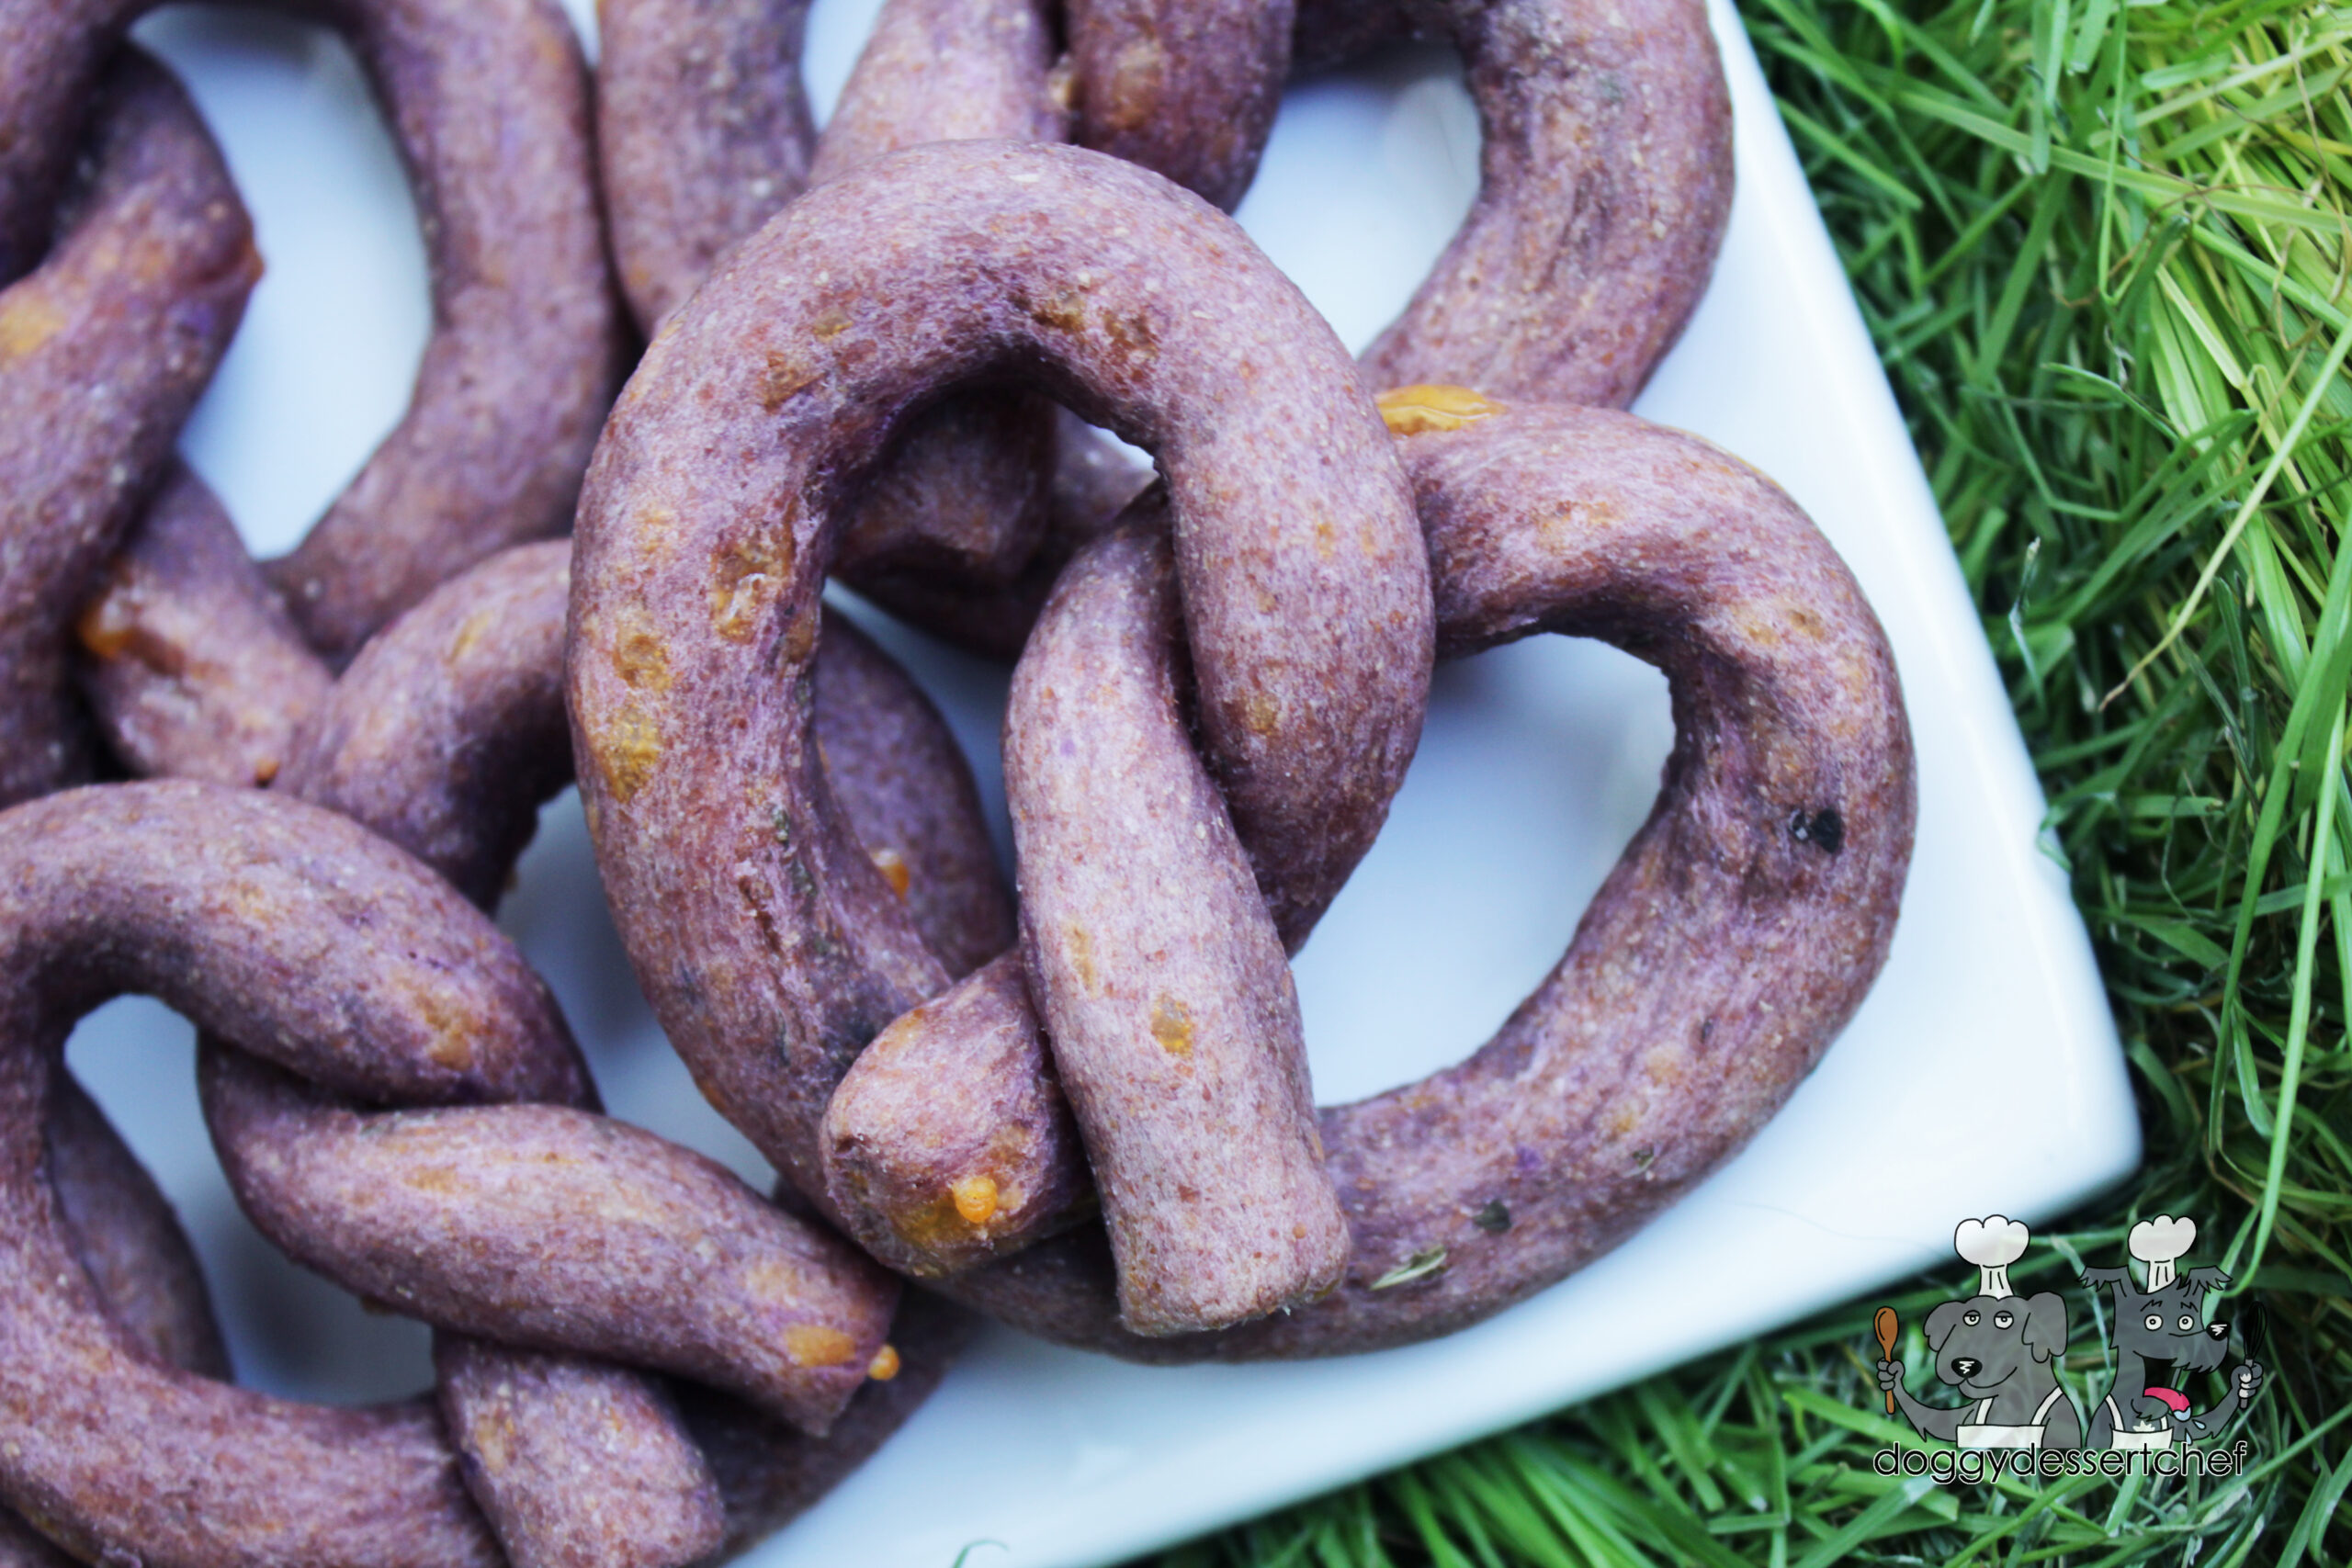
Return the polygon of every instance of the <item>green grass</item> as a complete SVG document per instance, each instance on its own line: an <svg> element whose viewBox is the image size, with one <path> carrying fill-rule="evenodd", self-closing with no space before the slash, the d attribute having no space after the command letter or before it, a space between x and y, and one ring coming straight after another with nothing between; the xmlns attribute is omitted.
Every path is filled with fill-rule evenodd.
<svg viewBox="0 0 2352 1568"><path fill-rule="evenodd" d="M2344 765L2352 633L2352 6L1995 0L1899 9L1889 0L1744 0L1747 20L1936 489L2051 801L2049 842L2069 867L2133 1065L2150 1158L2126 1193L2058 1226L2056 1251L2113 1258L2133 1217L2186 1212L2265 1313L2255 1350L2275 1375L2248 1420L2257 1465L2232 1481L1939 1487L1877 1477L1870 1455L1908 1430L1881 1416L1864 1359L1871 1299L1491 1440L1167 1554L1166 1568L1346 1568L1710 1562L2346 1563L2352 1520L2333 1518L2352 1478L2352 810ZM2098 1325L2085 1313L2065 1370L2080 1403L2102 1371ZM1891 1297L1908 1325L1963 1280L1959 1266ZM2063 1266L2038 1247L2034 1277L2059 1283Z"/></svg>

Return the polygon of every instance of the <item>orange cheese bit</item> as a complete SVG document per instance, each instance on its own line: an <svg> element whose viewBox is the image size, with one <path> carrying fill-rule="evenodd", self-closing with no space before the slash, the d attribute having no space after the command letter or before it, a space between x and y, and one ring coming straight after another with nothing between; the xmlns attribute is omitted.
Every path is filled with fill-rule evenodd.
<svg viewBox="0 0 2352 1568"><path fill-rule="evenodd" d="M887 1382L896 1377L902 1367L899 1354L892 1345L885 1343L868 1364L868 1377L875 1381Z"/></svg>
<svg viewBox="0 0 2352 1568"><path fill-rule="evenodd" d="M896 849L884 848L871 852L870 859L899 897L905 898L910 884L910 866L905 857Z"/></svg>
<svg viewBox="0 0 2352 1568"><path fill-rule="evenodd" d="M1391 434L1405 436L1430 431L1452 431L1503 411L1506 406L1465 387L1442 384L1414 384L1390 389L1377 396L1375 402Z"/></svg>
<svg viewBox="0 0 2352 1568"><path fill-rule="evenodd" d="M984 1173L965 1178L951 1185L950 1195L958 1215L968 1224L976 1226L983 1224L996 1213L999 1205L999 1189L994 1179Z"/></svg>
<svg viewBox="0 0 2352 1568"><path fill-rule="evenodd" d="M787 1355L795 1366L807 1368L820 1368L840 1365L854 1355L856 1341L850 1334L830 1325L799 1324L792 1325L785 1331L785 1345Z"/></svg>

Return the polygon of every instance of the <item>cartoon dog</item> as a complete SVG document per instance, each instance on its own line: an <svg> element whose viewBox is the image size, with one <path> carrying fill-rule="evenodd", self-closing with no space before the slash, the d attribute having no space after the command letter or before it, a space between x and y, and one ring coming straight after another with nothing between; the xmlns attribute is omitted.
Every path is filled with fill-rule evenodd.
<svg viewBox="0 0 2352 1568"><path fill-rule="evenodd" d="M2090 1448L2161 1449L2214 1435L2254 1400L2265 1374L2259 1363L2247 1359L2237 1368L2222 1400L2206 1412L2193 1412L2191 1400L2177 1387L2186 1373L2217 1368L2226 1357L2230 1324L2206 1321L2202 1306L2206 1293L2228 1284L2228 1276L2215 1267L2177 1272L2176 1262L2194 1244L2194 1220L2162 1215L2134 1225L2129 1236L2132 1256L2145 1264L2145 1288L2134 1289L2129 1267L2085 1270L2085 1284L2110 1286L2115 1322L2116 1375L2109 1393L2092 1413Z"/></svg>
<svg viewBox="0 0 2352 1568"><path fill-rule="evenodd" d="M1957 1389L1967 1403L1952 1407L1928 1405L1914 1398L1902 1385L1903 1363L1883 1359L1877 1363L1879 1387L1895 1399L1917 1432L1969 1449L2072 1449L2081 1444L2080 1415L2057 1381L2055 1364L2069 1338L2065 1303L2054 1292L2021 1299L2009 1285L2007 1268L2024 1253L2030 1233L2023 1224L1996 1215L1960 1224L1953 1243L1960 1257L1980 1267L1980 1291L1969 1299L1939 1304L1928 1316L1926 1332L1939 1381Z"/></svg>

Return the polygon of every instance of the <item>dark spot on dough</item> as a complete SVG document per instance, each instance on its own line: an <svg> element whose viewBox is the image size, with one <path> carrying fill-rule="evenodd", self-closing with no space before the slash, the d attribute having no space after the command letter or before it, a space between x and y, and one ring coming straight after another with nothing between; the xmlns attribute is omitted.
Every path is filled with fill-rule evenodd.
<svg viewBox="0 0 2352 1568"><path fill-rule="evenodd" d="M1499 1199L1490 1201L1473 1215L1472 1222L1478 1229L1491 1235L1499 1235L1507 1232L1512 1227L1512 1219L1506 1204Z"/></svg>
<svg viewBox="0 0 2352 1568"><path fill-rule="evenodd" d="M1844 832L1842 818L1834 807L1826 807L1809 816L1802 807L1792 813L1788 825L1790 835L1801 842L1810 842L1833 856L1841 851Z"/></svg>

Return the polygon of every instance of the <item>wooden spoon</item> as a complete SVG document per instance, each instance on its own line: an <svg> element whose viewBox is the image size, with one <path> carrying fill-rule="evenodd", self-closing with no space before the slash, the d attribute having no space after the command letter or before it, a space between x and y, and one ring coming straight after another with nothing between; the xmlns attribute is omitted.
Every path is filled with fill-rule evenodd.
<svg viewBox="0 0 2352 1568"><path fill-rule="evenodd" d="M1883 1306L1877 1310L1874 1318L1874 1332L1884 1360L1893 1361L1894 1346L1899 1327L1897 1314L1892 1307ZM1896 1408L1894 1393L1891 1389L1885 1392L1885 1405L1887 1415L1894 1415Z"/></svg>

